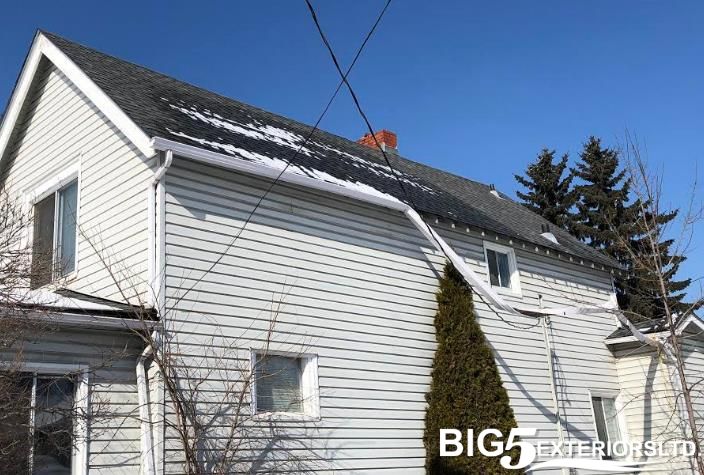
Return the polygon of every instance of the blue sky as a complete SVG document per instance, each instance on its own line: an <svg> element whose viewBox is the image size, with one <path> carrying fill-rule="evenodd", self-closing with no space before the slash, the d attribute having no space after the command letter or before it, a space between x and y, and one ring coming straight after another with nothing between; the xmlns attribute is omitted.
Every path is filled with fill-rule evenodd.
<svg viewBox="0 0 704 475"><path fill-rule="evenodd" d="M522 172L543 146L576 156L588 135L600 136L607 144L617 144L628 128L646 147L651 166L664 174L665 202L678 207L687 203L693 178L704 161L701 140L704 129L704 34L704 2L629 0L494 2L395 0L350 78L375 128L388 128L399 133L399 150L408 157L490 184L513 196L516 186L512 173ZM183 1L59 2L10 2L3 6L0 33L0 103L5 104L35 29L42 28L240 100L309 123L314 122L336 85L337 75L319 39L303 1L212 1L195 3ZM333 46L345 64L350 60L382 6L384 0L318 1L313 1ZM365 130L347 94L342 94L324 121L323 128L354 140ZM698 237L683 274L699 277L704 259L704 238Z"/></svg>

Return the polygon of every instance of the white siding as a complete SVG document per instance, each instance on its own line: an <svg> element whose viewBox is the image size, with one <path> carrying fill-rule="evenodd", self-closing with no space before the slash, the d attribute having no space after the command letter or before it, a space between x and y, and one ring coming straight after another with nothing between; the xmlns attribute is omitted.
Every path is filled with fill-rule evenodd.
<svg viewBox="0 0 704 475"><path fill-rule="evenodd" d="M105 332L75 328L56 329L52 326L34 333L34 339L13 350L0 353L0 361L17 361L17 355L21 354L20 365L27 364L34 368L43 364L61 364L89 369L90 416L87 421L90 428L88 440L89 448L88 460L90 473L133 474L138 472L140 460L139 419L136 386L135 362L142 346L140 339L125 332Z"/></svg>
<svg viewBox="0 0 704 475"><path fill-rule="evenodd" d="M147 269L147 191L153 160L146 159L63 74L44 59L3 160L0 184L15 198L19 200L66 169L80 162L79 216L78 265L77 275L69 281L60 284L88 293L119 300L123 297L105 268L109 267L127 296L134 301L137 294L144 295Z"/></svg>
<svg viewBox="0 0 704 475"><path fill-rule="evenodd" d="M683 426L685 422L678 408L671 377L674 368L670 367L663 359L647 348L632 345L630 349L619 350L616 364L621 387L620 402L626 421L628 441L641 442L645 441L664 442L684 439ZM659 462L657 465L650 467L653 473L667 474L676 473L691 473L688 462L673 456L667 456L651 459L641 458L642 461Z"/></svg>
<svg viewBox="0 0 704 475"><path fill-rule="evenodd" d="M166 242L167 326L177 331L175 342L186 361L199 368L222 365L225 354L234 366L246 361L250 348L262 347L273 305L278 308L272 348L318 354L322 419L317 422L286 423L287 430L308 434L304 445L312 468L340 470L345 473L424 473L423 418L435 342L433 324L437 280L444 261L401 214L306 190L277 185L233 247L231 241L267 185L259 180L177 159L166 177ZM538 439L557 439L542 328L529 318L498 316L477 300L476 309L483 328L493 348L520 427L539 428ZM553 317L551 333L555 352L559 395L569 440L595 437L588 389L619 390L614 361L602 340L614 329L613 317L606 315L569 320ZM516 249L524 301L536 305L540 294L546 306L603 301L611 291L609 274L521 248ZM481 234L440 224L437 228L476 271L484 274ZM174 472L180 469L173 456L174 464L166 467Z"/></svg>
<svg viewBox="0 0 704 475"><path fill-rule="evenodd" d="M691 389L693 400L695 417L697 421L697 429L700 437L704 437L704 342L702 342L700 333L695 334L687 333L683 339L683 351L685 362L687 384Z"/></svg>

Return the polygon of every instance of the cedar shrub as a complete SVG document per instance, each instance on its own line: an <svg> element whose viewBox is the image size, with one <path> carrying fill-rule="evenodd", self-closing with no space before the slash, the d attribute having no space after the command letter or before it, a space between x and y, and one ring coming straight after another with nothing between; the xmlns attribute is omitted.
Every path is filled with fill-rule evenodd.
<svg viewBox="0 0 704 475"><path fill-rule="evenodd" d="M437 346L432 369L430 391L425 395L428 406L425 419L426 472L430 475L516 474L520 471L504 469L500 464L500 457L484 457L475 448L473 457L466 456L466 429L474 429L475 439L482 430L492 428L500 430L506 440L511 429L517 425L498 371L493 354L475 317L471 290L453 265L447 262L436 296L438 307L435 319ZM441 428L459 429L463 435L464 452L456 457L440 457L439 432ZM517 460L520 452L512 450L513 461ZM492 440L487 437L485 444Z"/></svg>

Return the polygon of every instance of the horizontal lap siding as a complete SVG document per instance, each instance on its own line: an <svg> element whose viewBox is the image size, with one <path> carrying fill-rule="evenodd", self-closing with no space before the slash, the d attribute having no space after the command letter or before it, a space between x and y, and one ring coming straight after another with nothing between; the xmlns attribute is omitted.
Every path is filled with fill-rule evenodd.
<svg viewBox="0 0 704 475"><path fill-rule="evenodd" d="M621 386L620 401L626 422L627 436L631 442L640 442L649 440L662 442L683 439L682 425L683 421L678 410L676 398L669 379L669 375L673 368L669 368L661 358L648 349L640 347L634 350L621 351L616 363ZM667 457L650 459L660 463L652 468L653 473L665 474L678 473L692 473L686 461Z"/></svg>
<svg viewBox="0 0 704 475"><path fill-rule="evenodd" d="M0 185L5 187L15 199L19 200L63 171L80 162L81 169L78 252L78 271L75 279L60 285L107 298L122 300L122 292L133 301L143 298L146 291L147 253L147 191L152 171L153 160L146 159L62 73L45 61L42 65L3 161Z"/></svg>
<svg viewBox="0 0 704 475"><path fill-rule="evenodd" d="M250 347L262 347L273 308L277 308L277 323L272 339L272 349L318 353L322 419L319 423L287 423L287 430L305 436L322 473L328 469L359 473L424 473L423 417L435 342L433 323L437 282L444 262L402 214L300 189L279 186L266 198L233 247L231 242L266 187L262 181L177 159L167 175L166 222L166 277L169 326L177 331L177 346L184 359L207 374L215 368L246 365ZM532 325L535 320L497 314L476 298L477 315L497 358L499 369L520 426L538 428L538 439L555 440L556 434L542 327ZM561 404L571 438L594 438L588 388L619 389L612 357L602 341L614 328L611 316L592 316L578 321L555 317L552 322L552 339L556 352ZM567 263L519 246L517 252L523 299L507 296L507 300L537 305L540 294L546 306L603 302L612 290L606 273ZM438 228L475 271L485 277L481 236L440 224ZM177 443L167 465L167 471L179 471Z"/></svg>
<svg viewBox="0 0 704 475"><path fill-rule="evenodd" d="M35 340L23 344L21 350L21 364L64 364L89 369L90 398L89 439L89 473L112 474L137 473L139 469L140 433L136 384L135 363L141 347L141 339L122 332L103 332L73 328L60 330L50 329L36 333ZM0 361L14 360L18 352L0 352Z"/></svg>
<svg viewBox="0 0 704 475"><path fill-rule="evenodd" d="M701 334L688 334L683 339L683 351L685 362L687 384L691 388L695 417L697 421L697 429L700 437L704 437L704 344L701 340Z"/></svg>

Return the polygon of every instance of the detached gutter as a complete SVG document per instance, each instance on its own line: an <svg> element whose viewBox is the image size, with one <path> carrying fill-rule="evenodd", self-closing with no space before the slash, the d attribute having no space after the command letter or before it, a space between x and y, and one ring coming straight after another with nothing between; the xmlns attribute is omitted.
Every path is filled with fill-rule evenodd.
<svg viewBox="0 0 704 475"><path fill-rule="evenodd" d="M580 306L556 308L543 308L527 306L514 307L507 302L475 273L467 264L449 245L446 241L433 230L411 206L387 194L381 192L377 194L350 188L302 175L286 170L282 173L279 169L258 163L184 144L160 137L153 137L152 142L153 149L166 151L167 155L175 153L181 156L203 163L271 179L278 179L282 182L313 189L402 212L437 250L443 252L471 286L475 292L483 297L486 302L498 310L521 317L541 315L558 315L571 316L610 312L614 312L618 307L614 297L599 305Z"/></svg>

